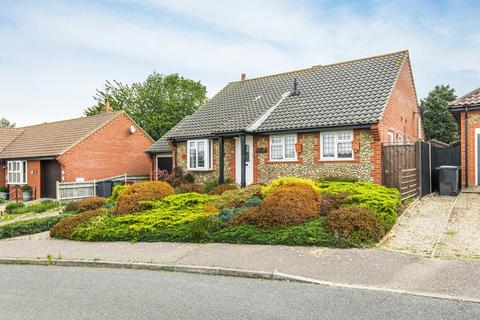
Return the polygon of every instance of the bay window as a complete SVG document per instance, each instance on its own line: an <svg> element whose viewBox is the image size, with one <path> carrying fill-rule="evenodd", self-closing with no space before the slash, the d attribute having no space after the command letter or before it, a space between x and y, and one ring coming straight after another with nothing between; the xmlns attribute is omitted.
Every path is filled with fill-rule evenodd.
<svg viewBox="0 0 480 320"><path fill-rule="evenodd" d="M352 146L353 137L353 133L352 129L347 131L329 132L323 132L320 134L321 146L320 150L321 154L321 160L354 160L354 154Z"/></svg>
<svg viewBox="0 0 480 320"><path fill-rule="evenodd" d="M270 161L293 161L297 160L297 156L295 148L295 145L297 141L297 134L288 134L286 135L274 135L270 136L270 148L269 152L270 156Z"/></svg>
<svg viewBox="0 0 480 320"><path fill-rule="evenodd" d="M187 166L188 170L194 171L211 170L211 142L206 139L201 140L191 140L187 141Z"/></svg>
<svg viewBox="0 0 480 320"><path fill-rule="evenodd" d="M27 162L25 161L8 161L7 164L7 183L10 184L26 184L27 182Z"/></svg>

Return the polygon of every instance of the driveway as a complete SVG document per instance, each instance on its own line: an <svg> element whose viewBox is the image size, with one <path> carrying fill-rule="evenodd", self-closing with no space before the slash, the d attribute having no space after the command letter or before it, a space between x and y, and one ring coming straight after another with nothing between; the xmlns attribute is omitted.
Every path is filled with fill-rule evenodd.
<svg viewBox="0 0 480 320"><path fill-rule="evenodd" d="M480 258L480 193L462 193L457 197L449 197L434 195L430 195L413 203L399 219L397 224L387 236L382 247L391 250L413 253L426 256L448 258Z"/></svg>

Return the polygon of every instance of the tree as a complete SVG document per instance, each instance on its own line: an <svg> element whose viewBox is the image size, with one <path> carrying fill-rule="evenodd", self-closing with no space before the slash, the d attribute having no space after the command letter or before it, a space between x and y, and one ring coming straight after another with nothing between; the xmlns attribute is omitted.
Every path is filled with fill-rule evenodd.
<svg viewBox="0 0 480 320"><path fill-rule="evenodd" d="M204 104L206 100L206 87L201 83L182 77L177 74L165 75L154 72L143 82L128 85L115 81L112 83L107 80L103 90L98 90L94 98L98 105L87 108L84 113L88 116L98 114L103 112L105 100L108 99L110 105L114 111L118 111L123 110L133 118L153 139L157 140L186 116L190 115Z"/></svg>
<svg viewBox="0 0 480 320"><path fill-rule="evenodd" d="M16 124L14 123L12 123L7 119L3 117L1 118L0 119L0 128L11 128L15 127Z"/></svg>
<svg viewBox="0 0 480 320"><path fill-rule="evenodd" d="M449 110L448 102L455 100L456 98L455 90L448 85L435 86L435 87L428 95L426 98L421 100L422 121L426 140L436 139L448 143L450 143L459 139L459 130L458 125Z"/></svg>

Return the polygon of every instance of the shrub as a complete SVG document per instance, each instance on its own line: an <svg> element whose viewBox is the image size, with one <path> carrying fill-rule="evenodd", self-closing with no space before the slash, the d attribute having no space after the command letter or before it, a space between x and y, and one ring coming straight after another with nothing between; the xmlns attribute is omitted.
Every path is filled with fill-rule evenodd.
<svg viewBox="0 0 480 320"><path fill-rule="evenodd" d="M261 189L261 194L264 199L269 193L270 193L279 187L285 184L294 184L298 185L298 184L311 186L314 190L319 191L319 190L314 180L294 177L281 177L274 180L269 184Z"/></svg>
<svg viewBox="0 0 480 320"><path fill-rule="evenodd" d="M186 175L181 167L175 167L171 173L162 180L170 184L175 187L179 187L182 184L187 184L196 182L194 176L190 173L186 173Z"/></svg>
<svg viewBox="0 0 480 320"><path fill-rule="evenodd" d="M60 221L56 224L50 229L50 237L54 238L65 239L70 239L73 232L75 228L80 224L96 216L105 215L108 211L100 209L101 210L86 211L70 217L64 219Z"/></svg>
<svg viewBox="0 0 480 320"><path fill-rule="evenodd" d="M187 183L183 183L177 188L176 193L192 193L190 192L204 193L204 186L203 184Z"/></svg>
<svg viewBox="0 0 480 320"><path fill-rule="evenodd" d="M65 212L78 212L79 210L79 205L80 201L69 201L65 206L63 210Z"/></svg>
<svg viewBox="0 0 480 320"><path fill-rule="evenodd" d="M338 209L343 205L346 203L346 198L350 195L347 193L339 193L331 194L325 193L321 195L320 204L320 215L327 215L330 211Z"/></svg>
<svg viewBox="0 0 480 320"><path fill-rule="evenodd" d="M360 180L356 177L350 176L328 176L324 178L323 177L322 181L337 182L348 182L352 183L357 182Z"/></svg>
<svg viewBox="0 0 480 320"><path fill-rule="evenodd" d="M31 191L33 189L30 185L26 184L25 184L21 186L20 189L25 192Z"/></svg>
<svg viewBox="0 0 480 320"><path fill-rule="evenodd" d="M159 181L152 181L150 182L145 182L132 185L120 193L117 202L113 211L115 214L119 215L131 213L143 210L144 206L139 202L146 201L158 200L166 196L174 194L174 190L172 186L165 182Z"/></svg>
<svg viewBox="0 0 480 320"><path fill-rule="evenodd" d="M221 209L220 214L219 212L218 218L224 222L227 222L240 213L245 211L250 208L259 206L261 204L262 200L258 197L254 197L246 202L241 208L225 208Z"/></svg>
<svg viewBox="0 0 480 320"><path fill-rule="evenodd" d="M17 209L26 207L24 206L26 205L22 202L11 202L9 203L8 203L5 209L5 212L9 214L16 210Z"/></svg>
<svg viewBox="0 0 480 320"><path fill-rule="evenodd" d="M0 186L0 192L7 193L9 192L9 190L7 186Z"/></svg>
<svg viewBox="0 0 480 320"><path fill-rule="evenodd" d="M257 184L253 184L246 187L234 190L230 190L223 192L221 196L215 199L212 203L216 207L221 209L224 208L240 208L246 203L253 198L260 196L260 190L263 187Z"/></svg>
<svg viewBox="0 0 480 320"><path fill-rule="evenodd" d="M100 208L104 207L106 203L106 199L101 197L91 197L80 201L78 207L79 211L82 212L100 209Z"/></svg>
<svg viewBox="0 0 480 320"><path fill-rule="evenodd" d="M20 221L0 226L0 239L15 237L25 235L34 234L42 232L47 231L54 225L63 219L70 216L66 214L64 215L60 215L48 217L43 218Z"/></svg>
<svg viewBox="0 0 480 320"><path fill-rule="evenodd" d="M320 195L310 185L304 184L285 184L269 193L258 208L254 207L238 215L230 221L230 225L247 224L252 224L262 228L279 227L283 227L302 223L309 220L316 218L319 214Z"/></svg>
<svg viewBox="0 0 480 320"><path fill-rule="evenodd" d="M22 205L18 204L9 209L9 213L12 214L23 214L32 212L33 213L39 213L44 212L53 208L57 205L57 202L56 202L52 200L44 200L42 201L33 203L27 206L25 206L22 202Z"/></svg>
<svg viewBox="0 0 480 320"><path fill-rule="evenodd" d="M220 185L219 182L220 181L216 178L212 179L211 179L204 181L204 191L205 193L209 193L211 190ZM224 181L223 185L227 185L231 183L231 179L230 178L226 178Z"/></svg>
<svg viewBox="0 0 480 320"><path fill-rule="evenodd" d="M0 204L3 204L5 201L2 199L0 199Z"/></svg>
<svg viewBox="0 0 480 320"><path fill-rule="evenodd" d="M225 191L230 190L235 190L239 188L235 185L229 184L222 184L214 187L207 193L210 195L220 195L224 193Z"/></svg>
<svg viewBox="0 0 480 320"><path fill-rule="evenodd" d="M212 216L204 216L198 218L191 222L188 226L189 237L191 241L198 242L205 242L209 241L212 234L224 228L225 224L218 217Z"/></svg>
<svg viewBox="0 0 480 320"><path fill-rule="evenodd" d="M379 241L384 236L385 232L381 225L379 223L376 214L371 210L364 208L352 206L334 210L329 213L324 225L326 229L334 236L334 244L341 247L354 246L361 246L371 244Z"/></svg>
<svg viewBox="0 0 480 320"><path fill-rule="evenodd" d="M113 188L111 198L114 201L116 201L121 192L122 192L127 189L128 189L129 186L127 185L118 185Z"/></svg>

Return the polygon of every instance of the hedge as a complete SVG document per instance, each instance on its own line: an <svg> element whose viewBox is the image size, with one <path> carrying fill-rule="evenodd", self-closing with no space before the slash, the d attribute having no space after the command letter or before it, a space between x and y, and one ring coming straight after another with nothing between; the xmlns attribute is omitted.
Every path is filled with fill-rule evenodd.
<svg viewBox="0 0 480 320"><path fill-rule="evenodd" d="M48 217L37 219L33 219L15 222L8 224L0 226L0 239L15 237L25 235L34 234L47 231L62 219L72 216L69 214L63 214L61 215Z"/></svg>

